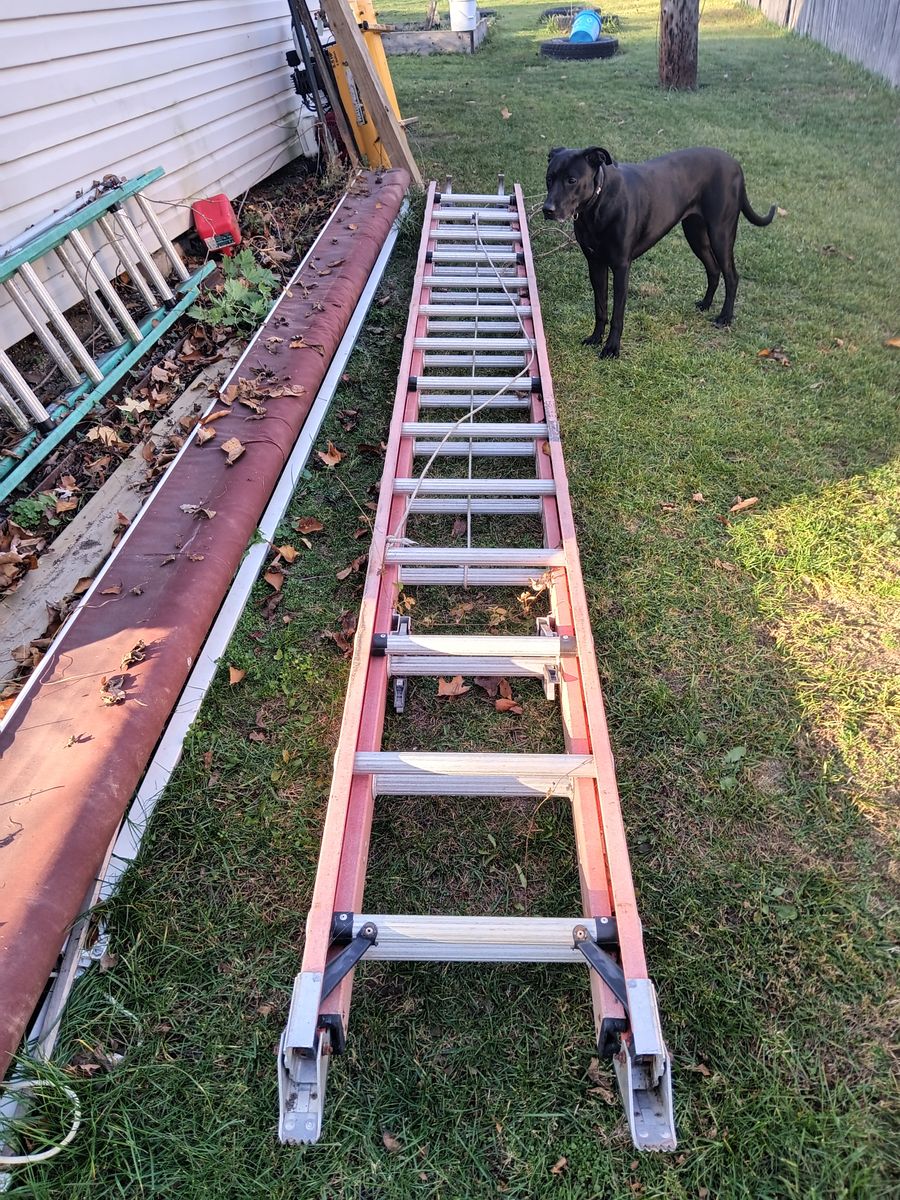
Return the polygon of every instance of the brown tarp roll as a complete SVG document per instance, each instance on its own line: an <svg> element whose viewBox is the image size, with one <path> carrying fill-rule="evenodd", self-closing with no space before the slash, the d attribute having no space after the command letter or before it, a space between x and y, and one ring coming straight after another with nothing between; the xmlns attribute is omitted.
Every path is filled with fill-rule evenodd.
<svg viewBox="0 0 900 1200"><path fill-rule="evenodd" d="M229 414L209 425L217 436L201 446L194 438L144 510L92 595L40 666L31 689L13 710L0 738L0 1078L4 1075L55 963L64 938L98 872L292 448L402 202L409 178L403 170L361 175L336 210L300 274L277 305L238 372L267 411L263 418L235 400ZM101 690L101 680L121 675L124 698L114 704ZM246 448L231 466L221 446L234 437ZM140 640L146 645L143 660L123 668L122 663ZM182 509L191 504L216 512L212 519Z"/></svg>

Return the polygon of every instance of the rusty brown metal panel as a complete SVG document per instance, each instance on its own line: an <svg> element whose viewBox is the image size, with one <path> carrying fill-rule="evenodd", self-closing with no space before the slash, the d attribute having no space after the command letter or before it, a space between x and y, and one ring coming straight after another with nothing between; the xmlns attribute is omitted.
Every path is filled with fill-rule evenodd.
<svg viewBox="0 0 900 1200"><path fill-rule="evenodd" d="M406 172L363 175L340 204L306 266L273 311L265 329L241 364L238 378L261 383L264 419L236 402L228 415L215 422L216 438L203 446L193 443L174 466L86 604L38 669L39 678L13 711L0 737L0 1078L4 1074L53 967L63 938L99 869L278 478L400 206L408 184ZM100 680L125 673L123 701L105 703ZM234 436L246 449L230 467L220 446ZM139 640L147 645L144 660L122 670L122 660ZM212 521L181 511L186 503L216 510ZM303 394L275 396L281 386L301 385ZM300 337L308 346L290 347Z"/></svg>

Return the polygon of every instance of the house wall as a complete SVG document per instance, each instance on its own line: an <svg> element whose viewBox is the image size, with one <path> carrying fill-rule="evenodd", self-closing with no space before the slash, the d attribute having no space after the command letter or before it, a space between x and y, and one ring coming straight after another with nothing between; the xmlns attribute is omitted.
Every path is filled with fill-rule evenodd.
<svg viewBox="0 0 900 1200"><path fill-rule="evenodd" d="M77 192L108 173L131 177L161 165L167 173L146 192L171 237L190 227L190 200L224 191L233 198L299 154L315 154L314 119L294 93L283 53L292 46L287 0L41 0L5 0L0 7L0 243L73 199ZM0 345L9 346L29 331L0 288ZM72 283L58 270L39 271L64 309L78 300ZM112 253L97 256L111 276L118 268Z"/></svg>

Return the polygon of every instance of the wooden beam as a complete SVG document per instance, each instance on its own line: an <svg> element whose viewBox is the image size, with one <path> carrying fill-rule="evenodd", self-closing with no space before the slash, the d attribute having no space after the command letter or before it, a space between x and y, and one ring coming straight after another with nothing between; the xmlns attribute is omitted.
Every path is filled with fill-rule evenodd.
<svg viewBox="0 0 900 1200"><path fill-rule="evenodd" d="M423 181L403 130L391 105L369 55L354 15L344 0L322 0L321 6L330 27L346 58L367 113L373 122L392 167L406 168L416 186L423 187Z"/></svg>

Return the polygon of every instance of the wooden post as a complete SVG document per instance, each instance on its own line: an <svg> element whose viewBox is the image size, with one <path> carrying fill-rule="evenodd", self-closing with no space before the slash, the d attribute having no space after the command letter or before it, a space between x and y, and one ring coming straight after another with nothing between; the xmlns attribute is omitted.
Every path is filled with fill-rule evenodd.
<svg viewBox="0 0 900 1200"><path fill-rule="evenodd" d="M661 0L659 47L659 75L661 88L677 90L697 90L699 0Z"/></svg>
<svg viewBox="0 0 900 1200"><path fill-rule="evenodd" d="M406 135L393 110L366 47L355 17L345 0L322 0L321 6L330 27L346 58L363 103L375 127L392 167L405 167L416 186L423 187L423 181L407 141Z"/></svg>

